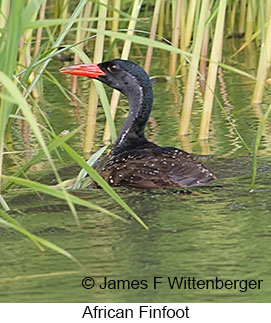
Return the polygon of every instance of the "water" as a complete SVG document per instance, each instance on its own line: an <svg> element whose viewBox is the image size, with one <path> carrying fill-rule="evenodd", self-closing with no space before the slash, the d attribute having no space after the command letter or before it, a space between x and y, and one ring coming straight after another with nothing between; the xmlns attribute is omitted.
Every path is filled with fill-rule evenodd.
<svg viewBox="0 0 271 323"><path fill-rule="evenodd" d="M197 140L197 130L200 118L200 95L194 111L191 135L186 142L181 142L177 136L178 122L178 109L181 105L182 96L174 94L165 83L154 83L155 103L150 125L147 130L148 137L160 144L181 147L199 154L209 151L212 156L202 161L220 178L206 187L192 189L188 192L175 190L153 191L120 188L116 190L150 228L146 231L100 190L80 191L77 195L112 211L129 220L130 224L123 223L94 211L77 207L81 228L77 227L69 209L63 202L47 196L38 195L23 189L8 192L5 197L13 210L10 214L30 231L56 244L71 253L84 267L79 266L70 260L48 249L41 253L30 241L15 232L0 228L0 302L214 302L271 302L271 286L270 272L271 262L271 210L270 191L271 169L269 136L270 128L266 127L260 152L256 190L250 193L251 158L224 117L229 115L250 148L256 134L259 113L265 110L265 105L254 111L249 104L253 84L229 72L224 72L226 91L220 83L218 94L225 102L225 94L229 102L224 111L215 106L211 136L208 145L202 146ZM168 277L206 279L235 280L263 280L261 289L251 289L241 292L240 288L230 289L170 289ZM58 91L45 83L46 93L53 93L45 97L44 108L57 132L76 127L78 123L72 106L60 100ZM107 279L139 281L137 289L99 289L106 275ZM84 289L80 283L85 276L94 277L96 284L92 289ZM64 153L60 152L66 166L66 177L72 177L76 173ZM34 176L51 181L45 175L49 166L44 162ZM83 134L78 134L70 143L81 153L80 144ZM153 289L153 277L162 277L157 289ZM158 61L152 75L163 74ZM98 125L97 144L101 138L103 122ZM120 124L127 113L123 110L118 112ZM176 84L176 93L181 93L181 79ZM78 114L83 121L86 112L82 109ZM55 63L50 67L54 72L61 63ZM17 147L22 147L22 140L18 135ZM88 83L83 82L83 92L87 92ZM266 102L270 99L267 91ZM100 111L100 121L104 117Z"/></svg>

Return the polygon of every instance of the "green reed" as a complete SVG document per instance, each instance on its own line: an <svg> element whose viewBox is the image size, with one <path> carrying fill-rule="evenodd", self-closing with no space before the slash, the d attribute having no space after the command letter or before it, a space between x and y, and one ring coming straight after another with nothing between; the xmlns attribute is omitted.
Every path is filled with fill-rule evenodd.
<svg viewBox="0 0 271 323"><path fill-rule="evenodd" d="M102 180L92 167L79 156L66 142L75 134L83 129L79 128L64 137L56 134L44 116L37 117L32 108L40 103L34 99L42 95L39 85L43 77L49 79L57 85L60 91L68 97L67 91L47 70L47 66L54 57L62 53L75 53L74 63L94 61L99 62L103 60L103 50L107 51L107 58L120 54L123 59L129 59L130 47L138 44L147 49L146 70L151 72L151 62L152 48L168 54L170 63L164 73L175 78L185 65L189 68L184 95L184 102L181 114L179 135L183 136L189 133L196 82L204 83L202 98L203 106L199 137L207 143L214 100L223 110L223 105L218 99L216 93L217 66L255 81L254 96L251 92L252 102L262 102L267 85L268 75L271 59L271 2L251 0L214 1L202 0L147 1L143 14L141 7L144 1L95 1L79 0L74 9L70 0L59 0L54 2L55 14L48 12L49 1L41 0L1 0L0 39L0 163L1 191L0 202L3 210L1 224L17 230L27 236L35 243L36 239L4 212L10 208L5 200L5 191L11 190L14 183L66 200L78 226L80 222L74 205L79 204L120 220L119 216L94 204L87 203L68 192L59 175L51 156L51 152L64 148L71 160L76 161L84 170L77 179L77 184L81 182L83 174L89 174L104 190L145 228L147 227L109 185ZM102 84L92 82L89 98L89 107L85 137L84 156L89 157L95 141L95 131L98 96L101 100L107 122L105 127L103 140L107 144L116 138L114 120L119 100L119 93L113 94L110 106ZM243 44L233 55L238 55L253 42L262 46L257 64L258 68L255 76L235 67L231 66L231 60L223 57L222 44L227 33L245 33ZM14 154L13 159L18 169L8 176L3 168L3 157L8 158L13 149L12 144L12 124L18 120L23 121L34 135L40 150L28 161L23 162ZM45 158L48 160L58 182L57 187L51 187L25 179L30 168ZM253 149L248 147L230 119L228 121L243 145L254 152L252 171L252 187L255 186L257 155L263 130L270 113L270 107L260 124ZM152 27L143 29L137 34L142 17L153 21ZM94 57L88 58L83 52L83 48L92 49L94 37ZM71 92L75 94L78 84L74 78ZM172 40L172 45L163 41L162 36ZM57 251L48 241L42 244ZM80 102L79 94L76 99Z"/></svg>
<svg viewBox="0 0 271 323"><path fill-rule="evenodd" d="M16 0L11 2L5 1L6 5L9 9L9 14L2 26L0 48L1 66L0 78L1 88L0 97L1 101L0 120L0 169L1 183L5 190L10 189L13 183L28 187L34 190L66 200L79 226L80 224L74 205L78 204L114 217L120 220L125 220L101 207L85 201L68 193L64 186L52 187L21 178L21 176L25 176L28 169L42 158L46 157L52 168L58 183L62 182L49 152L59 147L65 148L70 156L78 162L99 184L113 198L145 228L147 227L102 178L89 166L81 161L69 148L64 142L71 137L60 138L49 132L35 117L27 100L32 96L36 85L51 59L59 53L58 47L69 32L87 3L87 0L80 0L71 17L40 21L37 20L39 7L41 9L39 17L43 18L45 8L42 1L27 1ZM10 136L10 125L17 119L21 119L28 124L40 146L40 151L31 161L21 166L14 176L3 175L3 162L4 150L8 148L5 143L5 138ZM34 243L38 240L44 245L67 256L68 253L48 242L31 234L17 223L8 215L1 211L2 218L1 224L17 230L31 239ZM57 34L53 31L47 42L42 43L40 37L43 28L53 27L63 25L61 31ZM10 209L2 194L0 202L3 209ZM37 46L32 45L33 33L37 27ZM21 72L17 73L20 65L25 66ZM13 77L16 73L21 75L13 81ZM4 9L4 2L1 2L1 9ZM31 58L32 49L35 56ZM18 46L21 39L22 46ZM9 156L7 150L5 156ZM45 133L48 138L44 138Z"/></svg>

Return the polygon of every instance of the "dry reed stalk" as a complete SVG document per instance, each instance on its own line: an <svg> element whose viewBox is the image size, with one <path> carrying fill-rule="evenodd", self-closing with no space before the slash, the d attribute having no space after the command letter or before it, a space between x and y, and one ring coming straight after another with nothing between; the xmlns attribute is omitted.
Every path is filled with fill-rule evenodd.
<svg viewBox="0 0 271 323"><path fill-rule="evenodd" d="M265 7L266 17L269 17L271 8L271 0L266 0L265 6L266 8Z"/></svg>
<svg viewBox="0 0 271 323"><path fill-rule="evenodd" d="M18 65L19 67L22 63L23 66L28 66L30 65L32 60L31 56L32 46L32 41L33 29L27 29L21 38L20 43L21 48L19 57L18 61ZM36 86L32 88L32 94L34 98L38 98L40 95L38 90ZM35 21L38 14L38 8L36 8L35 12L33 12L31 19L31 21ZM28 82L30 83L34 80L35 76L33 71L32 71L29 76ZM45 9L46 8L42 9L45 10Z"/></svg>
<svg viewBox="0 0 271 323"><path fill-rule="evenodd" d="M93 146L96 126L96 122L98 99L98 94L93 80L90 87L88 103L88 110L86 124L86 131L85 136L83 153L85 158L88 159L91 153ZM104 36L102 33L98 33L96 38L95 45L93 61L95 63L101 62L103 57L104 40ZM97 30L101 31L105 30L106 24L107 8L108 0L101 0L100 3L98 17L99 19L97 25Z"/></svg>
<svg viewBox="0 0 271 323"><path fill-rule="evenodd" d="M82 20L80 18L77 24L76 35L76 43L81 41L81 40L85 39L86 35L87 29L89 22L86 20L80 21ZM86 18L90 17L91 13L92 6L92 2L88 2L85 7L84 12L82 11L81 10L80 17L81 18L83 17ZM72 77L72 92L74 95L77 91L77 83L78 77L74 75ZM74 64L78 64L80 61L79 55L75 54L74 57ZM84 45L83 41L76 46L81 50L83 50L84 46Z"/></svg>
<svg viewBox="0 0 271 323"><path fill-rule="evenodd" d="M42 32L43 28L41 27L37 29L36 38L35 46L34 51L34 58L37 55L40 48L41 41L42 37ZM45 15L47 0L44 0L44 1L41 6L39 14L39 19L42 20L44 19Z"/></svg>
<svg viewBox="0 0 271 323"><path fill-rule="evenodd" d="M232 5L231 13L230 16L229 33L229 34L233 34L234 33L234 29L236 17L237 5L238 7L239 0L235 0Z"/></svg>
<svg viewBox="0 0 271 323"><path fill-rule="evenodd" d="M245 32L245 24L246 10L247 0L241 0L240 7L239 22L238 27L238 31L241 35L242 34Z"/></svg>
<svg viewBox="0 0 271 323"><path fill-rule="evenodd" d="M210 155L211 153L210 145L208 141L206 140L201 140L199 141L200 149L200 154L203 155Z"/></svg>
<svg viewBox="0 0 271 323"><path fill-rule="evenodd" d="M180 26L181 8L181 4L182 0L177 0L176 14L175 15L174 26L172 34L172 46L174 47L178 47L179 45L179 40ZM172 52L170 53L169 72L169 76L174 76L176 71L177 59L177 54Z"/></svg>
<svg viewBox="0 0 271 323"><path fill-rule="evenodd" d="M155 3L155 6L153 16L152 24L149 38L152 40L156 39L155 38L157 28L159 17L159 13L161 4L161 0L157 0ZM147 73L149 73L152 56L153 51L153 47L149 46L148 46L146 54L146 56L144 68Z"/></svg>
<svg viewBox="0 0 271 323"><path fill-rule="evenodd" d="M171 5L170 1L165 1L165 17L164 22L165 26L168 26L170 21L170 11Z"/></svg>
<svg viewBox="0 0 271 323"><path fill-rule="evenodd" d="M197 28L196 37L193 50L191 64L189 70L188 78L187 80L183 106L179 127L179 135L187 135L189 131L189 127L192 110L192 107L196 82L198 71L198 66L200 58L200 54L202 46L205 28L205 24L208 14L209 0L203 0L200 15L198 26Z"/></svg>
<svg viewBox="0 0 271 323"><path fill-rule="evenodd" d="M172 4L167 6L167 9L169 12L167 15L169 19L170 15L171 13L171 21L170 19L171 25L171 30L173 30L175 21L176 14L177 8L177 0L172 0L167 2L172 2L170 3Z"/></svg>
<svg viewBox="0 0 271 323"><path fill-rule="evenodd" d="M183 150L189 153L192 153L193 151L191 141L191 139L189 135L187 136L179 136L179 141L180 139L181 146Z"/></svg>
<svg viewBox="0 0 271 323"><path fill-rule="evenodd" d="M188 48L190 45L193 28L195 13L196 8L196 4L197 0L190 0L189 2L189 6L187 11L187 15L185 31L185 48Z"/></svg>
<svg viewBox="0 0 271 323"><path fill-rule="evenodd" d="M118 31L119 27L119 13L121 6L121 1L119 0L115 0L117 1L113 1L114 7L117 10L113 10L113 16L112 27L111 27L113 31ZM115 57L119 57L119 51L117 46L114 46L113 51L114 58ZM113 37L111 37L110 39L111 45L114 42L115 38Z"/></svg>
<svg viewBox="0 0 271 323"><path fill-rule="evenodd" d="M187 0L182 0L181 16L180 21L180 45L179 45L181 50L186 51L185 36L186 27L187 7L188 7ZM180 57L180 61L181 69L180 73L182 76L182 82L185 84L187 80L187 69L186 64L187 62L184 55L181 54Z"/></svg>
<svg viewBox="0 0 271 323"><path fill-rule="evenodd" d="M137 20L143 1L144 0L135 0L133 6L132 12L131 15L132 19L130 20L128 28L127 35L133 35L134 33L135 28ZM120 91L114 90L113 91L110 104L110 108L113 120L115 119L115 117L118 105L120 95ZM122 52L121 58L126 60L128 58L132 42L130 41L132 40L125 40ZM110 142L110 138L111 136L108 122L106 122L104 132L103 138L103 142L107 144Z"/></svg>
<svg viewBox="0 0 271 323"><path fill-rule="evenodd" d="M209 41L209 24L205 26L205 29L203 38L203 42L201 52L201 57L199 69L200 75L200 87L202 94L204 94L206 86L206 82L207 64L208 49ZM210 10L208 10L208 18L210 14Z"/></svg>
<svg viewBox="0 0 271 323"><path fill-rule="evenodd" d="M93 4L90 0L86 5L84 11L83 17L85 18L89 18L91 16L91 12L93 7ZM86 37L87 30L85 30L89 27L87 26L91 23L87 20L83 20L82 24L81 39L85 39Z"/></svg>
<svg viewBox="0 0 271 323"><path fill-rule="evenodd" d="M78 43L81 39L82 26L82 22L81 18L83 17L83 11L81 11L79 16L79 20L77 23L76 33L75 42ZM72 78L72 88L71 90L72 94L76 94L77 90L77 85L78 77L75 75L73 75ZM78 64L80 62L80 58L79 57L76 53L74 56L74 64ZM76 46L81 49L83 48L83 42Z"/></svg>
<svg viewBox="0 0 271 323"><path fill-rule="evenodd" d="M187 12L187 0L182 0L181 14L180 23L180 49L184 51L186 50L185 39L185 33L186 27L185 27ZM186 62L184 56L182 55L180 55L180 63L182 64Z"/></svg>
<svg viewBox="0 0 271 323"><path fill-rule="evenodd" d="M61 14L62 13L61 15L63 19L68 19L69 17L69 6L70 0L62 0L62 5L60 9ZM64 25L61 25L61 32L63 27L64 29Z"/></svg>
<svg viewBox="0 0 271 323"><path fill-rule="evenodd" d="M265 7L265 15L267 24L268 24L271 11L271 0L266 0Z"/></svg>
<svg viewBox="0 0 271 323"><path fill-rule="evenodd" d="M266 36L265 40L266 46L267 56L266 60L267 68L270 68L271 62L271 11L269 6L269 9L267 11L267 9L265 10L266 14L266 20L267 24L266 31ZM269 0L268 2L271 7L271 1Z"/></svg>
<svg viewBox="0 0 271 323"><path fill-rule="evenodd" d="M91 1L87 2L85 9L84 17L86 17L89 9L87 9L88 5L91 3L92 5L90 9L90 11L88 15L89 16L95 17L98 16L98 12L99 4L98 2L94 2ZM90 30L96 22L95 20L90 20L83 23L87 23L87 26L83 27L82 30L82 31L85 30L85 37L83 38L89 38L91 33L92 33ZM88 46L88 42L87 43L86 41L85 46ZM89 30L87 29L83 29L84 28L89 28ZM92 45L92 42L91 43Z"/></svg>
<svg viewBox="0 0 271 323"><path fill-rule="evenodd" d="M223 36L225 19L225 15L227 3L227 0L220 0L219 5L215 30L212 49L211 51L210 62L208 70L207 82L205 91L203 108L202 112L200 128L199 139L207 139L209 135L209 131L212 109L215 88L216 82L218 63L221 59L223 42Z"/></svg>
<svg viewBox="0 0 271 323"><path fill-rule="evenodd" d="M254 6L254 0L249 0L248 3L247 10L246 21L245 36L245 40L247 41L251 39L253 34L255 20L254 19L254 14L253 10Z"/></svg>
<svg viewBox="0 0 271 323"><path fill-rule="evenodd" d="M164 34L164 24L165 24L164 20L165 12L165 0L161 0L161 9L159 15L158 33L159 39L162 39Z"/></svg>
<svg viewBox="0 0 271 323"><path fill-rule="evenodd" d="M93 6L93 3L89 1L85 6L82 16L84 18L80 25L80 35L78 41L84 40L87 36L87 29L90 24L94 22L92 20L91 22L87 20L91 15L92 10ZM79 50L80 49L83 50L85 43L83 42L78 45ZM79 55L74 55L77 56ZM95 16L94 14L93 16Z"/></svg>

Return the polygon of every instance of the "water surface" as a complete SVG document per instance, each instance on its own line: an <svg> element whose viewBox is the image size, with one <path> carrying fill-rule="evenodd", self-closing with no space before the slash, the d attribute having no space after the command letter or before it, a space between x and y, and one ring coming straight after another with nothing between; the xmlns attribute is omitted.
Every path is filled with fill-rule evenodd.
<svg viewBox="0 0 271 323"><path fill-rule="evenodd" d="M224 105L223 111L215 104L210 139L205 145L197 140L200 119L201 99L199 88L196 93L197 98L193 112L190 137L181 139L177 136L179 112L182 102L182 79L176 80L174 88L169 88L167 83L154 83L155 101L151 119L147 131L147 136L158 144L176 146L197 154L207 154L211 156L202 160L220 178L206 187L183 192L176 189L159 191L117 189L117 191L150 228L146 231L100 190L86 190L75 193L80 196L106 208L130 220L131 224L126 224L94 211L78 207L78 212L81 228L77 227L69 208L61 201L19 188L6 194L7 201L13 210L10 214L30 231L53 242L68 251L83 265L83 269L68 259L47 249L42 253L29 241L17 233L0 228L0 302L271 302L271 286L270 272L271 262L271 221L270 182L271 178L270 141L270 126L266 127L261 145L256 190L250 193L251 158L226 118L230 118L251 149L260 117L264 112L271 97L267 90L264 104L257 108L251 107L250 100L253 84L240 76L224 71L216 93ZM72 129L85 120L85 109L81 107L78 111L63 98L56 87L45 82L44 110L57 133L67 129ZM202 279L263 280L262 288L242 292L238 289L224 289L218 290L169 288L167 277L176 277ZM108 279L148 281L148 288L102 290L98 287L106 275ZM76 173L67 156L60 151L65 167L66 177L73 177ZM36 167L34 177L45 180L46 171L50 173L47 164L43 163ZM92 276L97 283L92 290L84 289L80 283L85 276ZM104 115L100 109L96 146L101 146ZM122 97L122 108L118 113L117 127L121 124L127 114L127 101ZM71 145L81 154L82 132L70 141ZM153 65L152 75L166 74L157 58ZM162 282L155 291L152 286L154 276L162 277ZM82 97L87 94L89 81L82 81ZM18 127L17 144L22 150L24 146ZM55 62L50 65L51 71L57 71L61 63ZM66 76L58 75L59 79L70 84ZM143 66L143 60L135 57L136 61ZM11 164L7 168L10 172L15 166ZM249 72L253 72L255 67L251 66Z"/></svg>

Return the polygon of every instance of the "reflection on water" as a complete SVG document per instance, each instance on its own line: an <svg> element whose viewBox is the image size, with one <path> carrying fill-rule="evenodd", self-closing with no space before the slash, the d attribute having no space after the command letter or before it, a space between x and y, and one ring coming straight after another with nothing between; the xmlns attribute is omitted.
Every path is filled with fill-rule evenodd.
<svg viewBox="0 0 271 323"><path fill-rule="evenodd" d="M242 76L224 70L219 76L217 93L223 105L223 109L215 105L213 115L210 140L206 142L197 142L202 102L200 87L196 90L196 101L193 111L190 137L178 138L178 124L179 112L182 102L182 81L178 78L173 94L166 83L154 83L155 101L151 119L147 131L147 136L160 145L181 147L196 154L211 154L212 158L206 158L202 161L220 178L207 187L194 189L185 193L176 190L154 191L117 189L121 196L149 226L150 230L145 230L132 219L130 226L93 211L78 207L81 228L77 227L68 207L59 201L47 196L33 194L23 190L8 193L6 197L12 209L12 215L29 230L66 249L83 264L84 270L64 257L47 249L43 254L35 248L31 242L16 233L0 228L0 301L63 302L67 301L100 302L201 302L205 301L226 302L271 302L270 262L271 256L270 186L271 176L270 147L270 126L266 127L260 151L259 167L256 190L250 194L251 159L234 130L233 124L251 149L258 124L266 110L266 105L251 107L248 93L252 93L253 83ZM59 100L59 91L46 83L44 93L51 93L45 97L44 109L57 134L66 129L73 129L85 120L85 110L77 107L75 116L73 106ZM263 288L242 292L238 290L170 289L166 283L167 277L176 277L202 279L263 280ZM99 290L98 284L103 282L105 275L110 279L147 280L149 288ZM100 190L76 192L80 196L128 218L127 214ZM84 289L80 283L85 276L92 276L97 283L92 290ZM97 133L97 143L101 142L105 117L100 109ZM81 143L84 135L81 131L69 143L81 154ZM126 101L122 99L122 108L118 113L118 128L127 114ZM36 168L45 182L50 182L50 177L43 178L47 165L40 164ZM151 287L154 276L163 277L163 282L155 290ZM22 150L23 143L18 130L14 135L17 142L14 147ZM162 75L161 65L157 59L157 66L153 66L152 75ZM71 168L65 168L66 177L71 177L78 172ZM87 96L88 82L82 81L82 90ZM59 150L65 165L68 160L65 154ZM53 72L59 69L59 63L52 65ZM33 142L27 142L27 148L32 147ZM264 99L270 102L270 95Z"/></svg>
<svg viewBox="0 0 271 323"><path fill-rule="evenodd" d="M59 201L53 201L47 197L36 197L29 193L22 193L20 197L11 197L9 203L14 204L20 209L20 213L12 212L16 218L33 232L63 247L75 256L86 268L81 269L69 260L48 250L43 254L36 250L32 244L16 234L4 230L1 234L1 276L0 280L1 292L0 301L36 301L131 302L145 301L190 302L213 301L223 302L248 301L262 302L270 301L271 232L270 217L271 201L265 197L270 196L271 162L264 159L260 162L258 189L253 193L249 193L249 179L247 175L251 160L246 158L229 160L217 159L205 161L222 178L207 187L194 189L189 193L183 193L176 190L160 191L147 191L119 189L119 193L149 226L149 231L143 229L131 219L131 226L82 208L78 212L82 228L77 228L69 209ZM182 277L200 279L211 279L264 280L262 289L243 292L239 290L170 289L166 277ZM103 290L98 287L104 280L105 275L109 279L146 280L149 287L145 289ZM128 216L99 190L77 192L81 197L88 199L122 215ZM84 276L92 276L97 283L91 291L80 286ZM162 277L163 283L153 290L152 283L155 276Z"/></svg>

